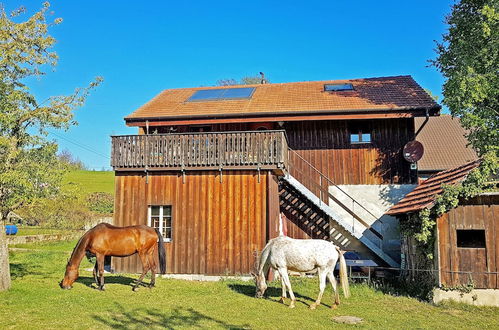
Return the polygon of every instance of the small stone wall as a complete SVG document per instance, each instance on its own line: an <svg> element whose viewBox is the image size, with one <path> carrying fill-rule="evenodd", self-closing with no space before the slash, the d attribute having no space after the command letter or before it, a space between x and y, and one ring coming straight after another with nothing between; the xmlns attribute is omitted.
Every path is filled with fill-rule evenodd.
<svg viewBox="0 0 499 330"><path fill-rule="evenodd" d="M17 236L6 236L8 245L22 244L29 243L47 241L67 240L71 239L75 239L81 237L85 231L75 231L70 233L48 234L33 235Z"/></svg>

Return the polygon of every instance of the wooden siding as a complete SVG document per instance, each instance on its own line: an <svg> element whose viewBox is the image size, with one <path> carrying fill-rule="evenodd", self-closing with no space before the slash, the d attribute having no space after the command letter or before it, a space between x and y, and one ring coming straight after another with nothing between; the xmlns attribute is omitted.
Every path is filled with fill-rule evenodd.
<svg viewBox="0 0 499 330"><path fill-rule="evenodd" d="M267 172L262 172L260 176L254 171L237 171L223 172L221 183L219 171L187 172L184 178L176 172L158 172L150 173L147 179L143 173L133 172L117 172L115 179L116 190L115 209L115 225L123 226L147 223L147 205L172 205L173 221L172 241L165 244L167 252L167 272L182 274L209 274L214 275L237 274L247 274L254 269L255 251L261 251L267 239L267 180L273 176ZM122 258L113 258L113 266L117 272L137 273L142 270L137 256Z"/></svg>
<svg viewBox="0 0 499 330"><path fill-rule="evenodd" d="M478 197L466 202L437 219L438 237L438 259L440 280L441 284L450 287L468 284L472 278L475 288L499 288L499 247L498 239L499 235L499 195L491 195ZM479 229L485 231L485 248L469 248L457 247L456 229Z"/></svg>
<svg viewBox="0 0 499 330"><path fill-rule="evenodd" d="M286 123L285 127L288 138L288 146L313 165L336 184L405 184L415 182L416 178L410 169L410 164L402 158L402 147L414 137L414 124L412 119L387 119L385 120L373 120L360 122L371 131L372 144L350 144L350 125L356 125L356 121L323 121Z"/></svg>
<svg viewBox="0 0 499 330"><path fill-rule="evenodd" d="M326 120L291 122L285 122L283 128L287 133L289 147L297 152L329 178L336 184L386 184L390 183L399 184L416 183L416 173L410 170L410 164L402 158L402 148L406 143L414 138L414 118L404 118L402 119L343 120ZM350 133L349 126L359 124L371 130L372 134L372 144L350 144ZM263 123L229 123L209 125L212 132L257 130ZM176 126L177 132L189 132L189 126ZM167 126L154 128L160 133L167 133L169 128ZM278 129L277 123L265 123L269 128Z"/></svg>

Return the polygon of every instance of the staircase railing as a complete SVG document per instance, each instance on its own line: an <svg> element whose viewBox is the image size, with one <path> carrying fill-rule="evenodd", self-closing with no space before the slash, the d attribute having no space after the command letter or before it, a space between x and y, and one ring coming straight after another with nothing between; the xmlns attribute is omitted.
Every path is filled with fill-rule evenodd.
<svg viewBox="0 0 499 330"><path fill-rule="evenodd" d="M288 147L288 155L287 166L288 172L318 197L320 201L329 204L329 200L332 200L346 212L358 221L378 238L383 240L383 236L359 215L355 210L356 208L362 210L362 213L370 217L373 222L379 218L360 203L349 194L338 186L332 180L294 150ZM334 186L336 190L342 194L343 201L337 196L330 193L330 186ZM351 206L346 206L345 198Z"/></svg>

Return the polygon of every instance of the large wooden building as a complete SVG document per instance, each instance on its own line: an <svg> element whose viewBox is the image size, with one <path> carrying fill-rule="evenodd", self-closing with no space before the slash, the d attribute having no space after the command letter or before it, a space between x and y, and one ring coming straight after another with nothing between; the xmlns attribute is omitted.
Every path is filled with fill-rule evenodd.
<svg viewBox="0 0 499 330"><path fill-rule="evenodd" d="M398 266L400 258L396 220L384 216L385 211L413 188L418 174L403 157L401 148L415 137L414 118L438 115L440 108L424 90L409 76L364 79L175 89L166 90L125 118L126 125L138 128L137 135L112 136L112 165L116 173L115 225L147 224L160 229L163 234L167 251L167 272L179 274L248 274L253 268L256 255L270 238L277 236L279 213L283 211L288 235L293 237L329 239L346 249L354 250L380 264ZM113 267L120 272L137 272L139 265L135 257L113 259Z"/></svg>

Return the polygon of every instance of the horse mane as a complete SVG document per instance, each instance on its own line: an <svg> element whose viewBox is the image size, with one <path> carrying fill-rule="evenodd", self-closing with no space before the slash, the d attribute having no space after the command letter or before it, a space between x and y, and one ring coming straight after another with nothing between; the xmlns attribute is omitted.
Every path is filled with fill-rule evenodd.
<svg viewBox="0 0 499 330"><path fill-rule="evenodd" d="M81 249L84 248L85 245L87 241L89 231L88 231L79 239L74 249L73 250L71 255L69 259L68 258L67 266L69 266L74 260L72 259L79 258L77 255L81 253ZM81 262L81 258L82 258L81 256L80 260Z"/></svg>

